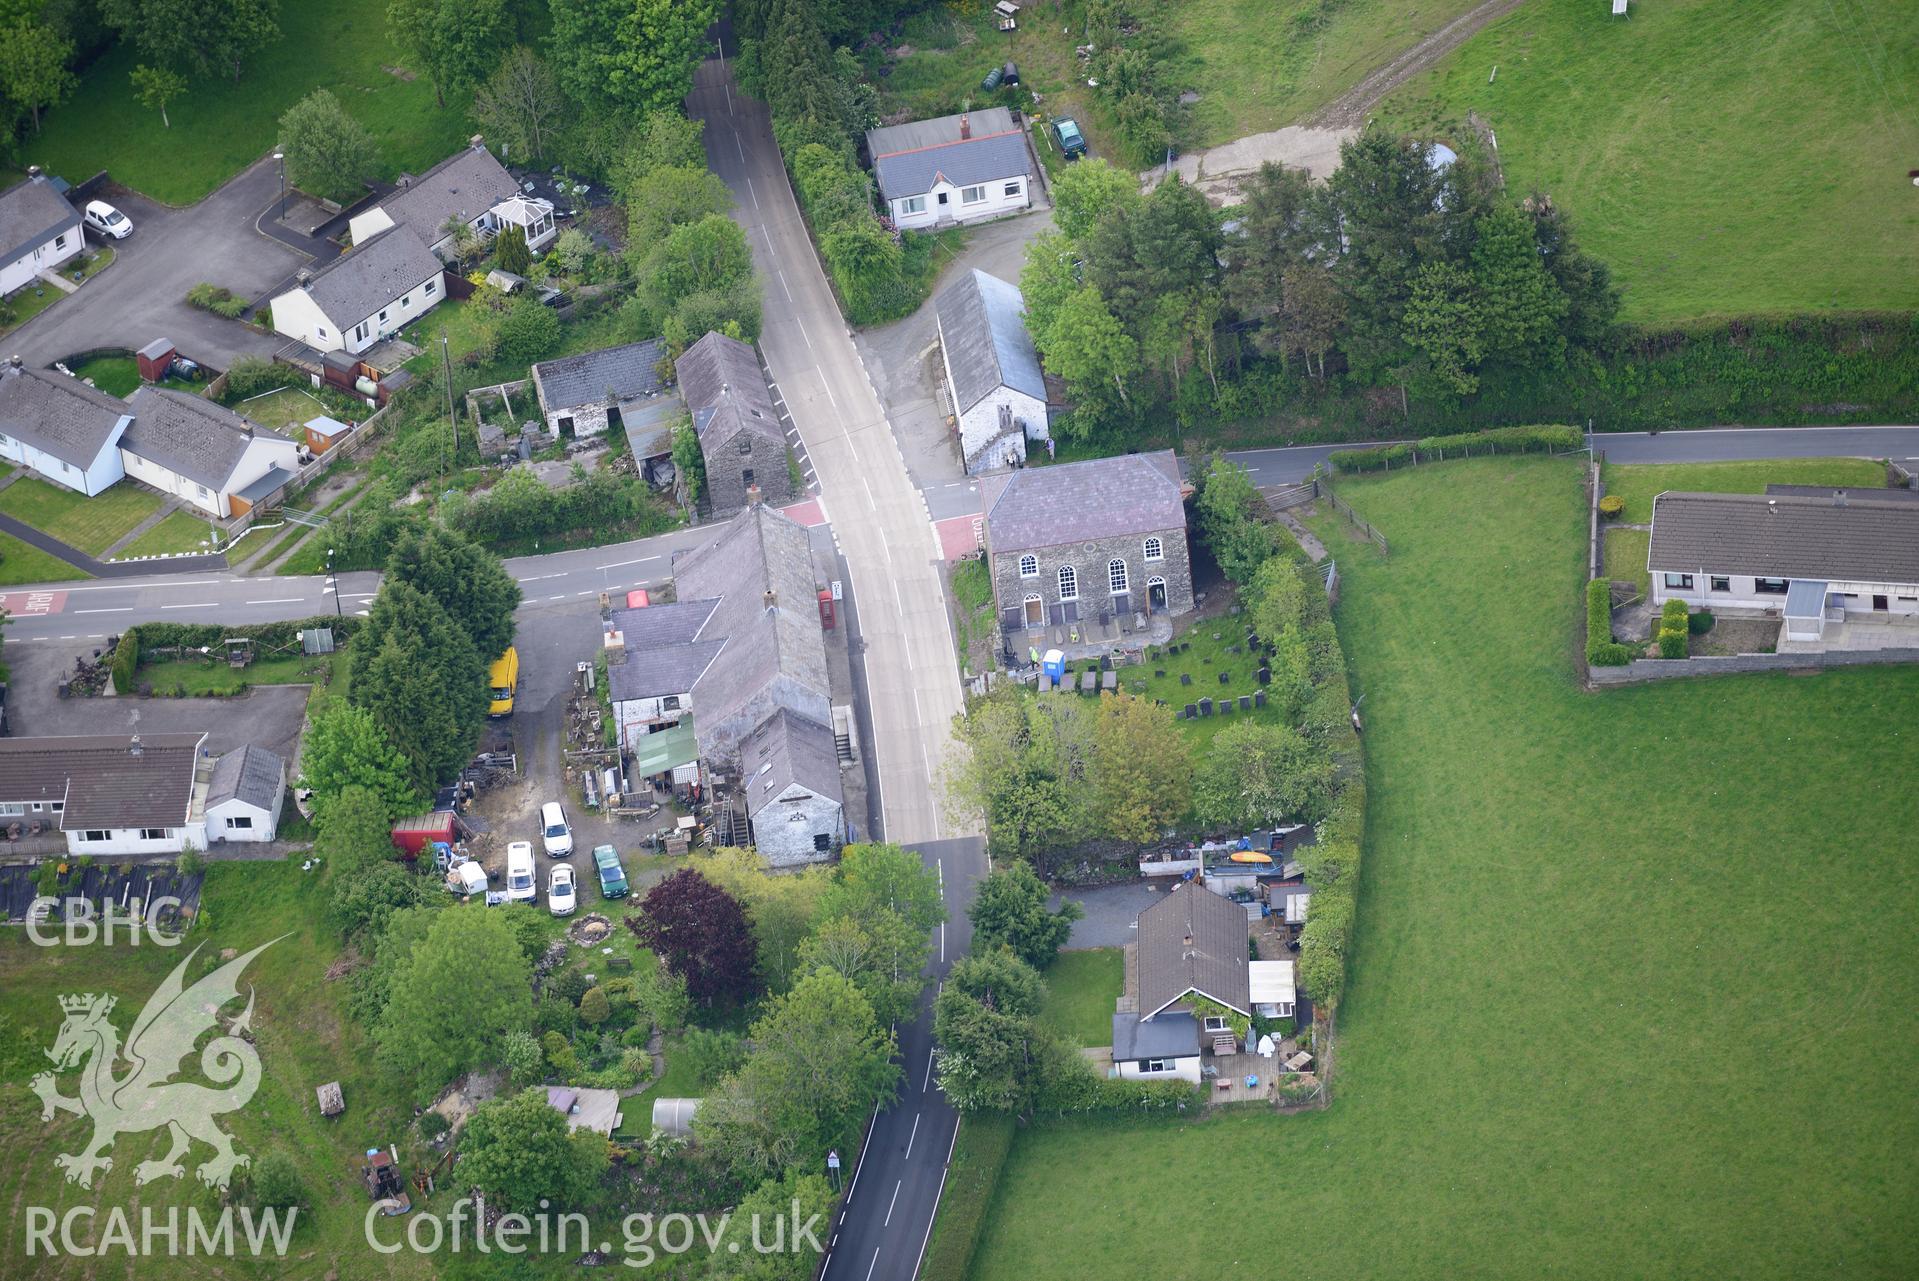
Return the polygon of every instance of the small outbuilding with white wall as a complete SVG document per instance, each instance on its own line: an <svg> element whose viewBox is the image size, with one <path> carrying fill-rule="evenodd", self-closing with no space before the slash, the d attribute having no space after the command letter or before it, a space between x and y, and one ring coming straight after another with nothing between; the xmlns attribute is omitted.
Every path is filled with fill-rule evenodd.
<svg viewBox="0 0 1919 1281"><path fill-rule="evenodd" d="M977 269L967 273L936 296L935 311L943 363L965 470L971 474L1013 466L1025 460L1029 440L1046 441L1050 435L1047 397L1040 359L1025 325L1023 297L1016 286Z"/></svg>

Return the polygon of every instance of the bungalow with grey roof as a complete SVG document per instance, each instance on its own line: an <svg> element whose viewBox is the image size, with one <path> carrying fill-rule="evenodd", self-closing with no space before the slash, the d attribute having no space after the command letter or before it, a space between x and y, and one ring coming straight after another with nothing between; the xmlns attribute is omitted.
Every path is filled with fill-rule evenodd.
<svg viewBox="0 0 1919 1281"><path fill-rule="evenodd" d="M444 296L443 265L415 230L402 224L357 243L353 249L318 270L299 272L294 286L271 300L271 313L275 330L321 353L340 351L357 356L437 306Z"/></svg>
<svg viewBox="0 0 1919 1281"><path fill-rule="evenodd" d="M1018 212L1030 207L1034 163L1024 132L1006 108L997 107L867 131L866 141L881 194L896 228L909 229L972 222Z"/></svg>
<svg viewBox="0 0 1919 1281"><path fill-rule="evenodd" d="M300 466L298 443L213 402L178 390L142 385L127 402L134 419L119 443L126 475L222 519L243 514L274 501L294 481Z"/></svg>
<svg viewBox="0 0 1919 1281"><path fill-rule="evenodd" d="M1002 631L1013 645L1018 632L1070 625L1099 615L1184 614L1194 607L1191 564L1186 532L1185 491L1173 451L1165 450L992 474L982 478L983 536Z"/></svg>
<svg viewBox="0 0 1919 1281"><path fill-rule="evenodd" d="M1029 440L1047 441L1049 434L1048 397L1040 359L1025 325L1023 296L1015 285L975 269L936 295L934 308L947 387L951 395L954 421L965 469L970 475L1023 463Z"/></svg>
<svg viewBox="0 0 1919 1281"><path fill-rule="evenodd" d="M1663 492L1654 499L1648 558L1654 604L1677 598L1693 609L1756 611L1783 618L1778 649L1902 648L1919 643L1919 506L1907 491L1871 489L1769 492L1765 494Z"/></svg>
<svg viewBox="0 0 1919 1281"><path fill-rule="evenodd" d="M464 223L480 240L491 238L505 225L519 225L531 250L538 252L558 235L553 204L542 198L529 196L475 135L470 144L417 177L403 176L393 193L374 206L352 217L349 223L350 240L357 247L395 226L410 227L435 254L445 254L453 240L447 229L452 222Z"/></svg>
<svg viewBox="0 0 1919 1281"><path fill-rule="evenodd" d="M32 283L43 271L52 271L85 248L81 217L66 197L37 167L30 167L27 179L0 193L0 298L13 293Z"/></svg>
<svg viewBox="0 0 1919 1281"><path fill-rule="evenodd" d="M63 373L26 367L19 356L12 356L0 370L0 458L23 465L49 481L91 497L117 482L126 473L119 442L133 422L130 405Z"/></svg>

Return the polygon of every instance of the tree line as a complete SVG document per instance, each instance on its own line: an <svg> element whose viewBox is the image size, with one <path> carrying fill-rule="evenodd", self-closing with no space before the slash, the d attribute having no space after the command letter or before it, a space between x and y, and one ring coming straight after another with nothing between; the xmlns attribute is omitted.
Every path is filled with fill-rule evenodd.
<svg viewBox="0 0 1919 1281"><path fill-rule="evenodd" d="M1381 389L1399 398L1458 403L1499 371L1547 367L1604 344L1612 333L1619 300L1605 265L1578 248L1564 215L1546 199L1509 200L1490 165L1471 147L1450 164L1436 164L1426 144L1375 127L1343 146L1340 166L1324 185L1302 172L1267 163L1248 181L1243 204L1222 213L1175 175L1143 196L1131 175L1094 160L1073 165L1055 182L1056 230L1033 242L1022 277L1030 329L1048 367L1065 380L1075 404L1065 434L1095 443L1171 415L1188 424L1245 408L1246 384L1270 369L1300 383Z"/></svg>

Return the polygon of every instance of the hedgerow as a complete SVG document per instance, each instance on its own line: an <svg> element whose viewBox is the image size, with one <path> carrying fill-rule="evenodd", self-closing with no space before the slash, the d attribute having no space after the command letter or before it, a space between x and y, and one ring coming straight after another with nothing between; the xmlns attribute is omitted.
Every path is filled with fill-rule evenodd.
<svg viewBox="0 0 1919 1281"><path fill-rule="evenodd" d="M1614 641L1611 629L1610 582L1604 579L1595 579L1589 582L1587 589L1587 634L1586 659L1589 666L1622 666L1630 662L1634 655L1630 647Z"/></svg>

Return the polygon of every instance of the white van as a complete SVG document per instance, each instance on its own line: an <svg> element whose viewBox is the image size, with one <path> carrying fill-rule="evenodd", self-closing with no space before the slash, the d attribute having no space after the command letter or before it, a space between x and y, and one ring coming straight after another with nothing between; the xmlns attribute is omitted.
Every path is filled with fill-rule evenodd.
<svg viewBox="0 0 1919 1281"><path fill-rule="evenodd" d="M534 902L537 896L533 850L531 842L519 841L510 843L507 850L507 862L506 893L509 902Z"/></svg>
<svg viewBox="0 0 1919 1281"><path fill-rule="evenodd" d="M560 804L556 802L543 803L541 811L541 824L543 844L546 853L553 857L565 857L572 852L573 845L571 833Z"/></svg>

